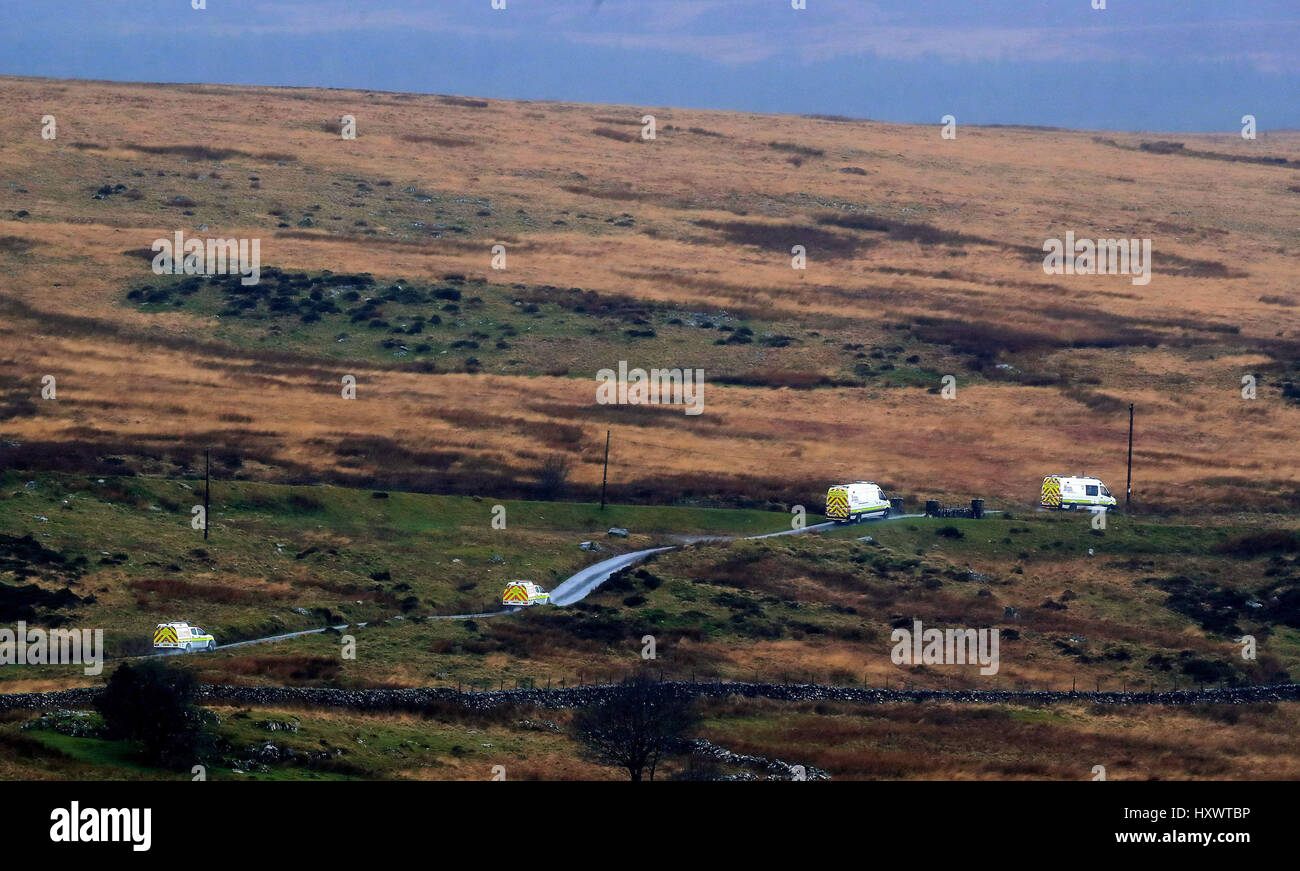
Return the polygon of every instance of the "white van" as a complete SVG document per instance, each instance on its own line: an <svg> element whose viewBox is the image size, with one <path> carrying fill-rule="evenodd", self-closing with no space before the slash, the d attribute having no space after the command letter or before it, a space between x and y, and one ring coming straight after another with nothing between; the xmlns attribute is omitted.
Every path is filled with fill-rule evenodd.
<svg viewBox="0 0 1300 871"><path fill-rule="evenodd" d="M1089 510L1114 508L1117 502L1103 482L1094 477L1050 475L1044 478L1041 493L1041 503L1043 507L1064 510L1084 509Z"/></svg>
<svg viewBox="0 0 1300 871"><path fill-rule="evenodd" d="M545 603L549 603L549 593L532 581L524 581L516 580L507 584L503 593L502 604L506 606L531 606Z"/></svg>
<svg viewBox="0 0 1300 871"><path fill-rule="evenodd" d="M183 621L157 624L152 647L157 650L170 649L189 652L199 650L213 651L216 647L215 638L198 627Z"/></svg>
<svg viewBox="0 0 1300 871"><path fill-rule="evenodd" d="M887 517L890 510L890 503L881 488L875 482L860 481L851 483L832 486L827 492L825 516L836 522L857 522L866 517Z"/></svg>

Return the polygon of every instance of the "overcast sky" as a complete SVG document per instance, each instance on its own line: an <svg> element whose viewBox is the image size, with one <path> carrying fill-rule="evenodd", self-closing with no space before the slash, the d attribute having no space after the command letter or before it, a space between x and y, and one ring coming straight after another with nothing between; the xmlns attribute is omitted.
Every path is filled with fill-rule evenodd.
<svg viewBox="0 0 1300 871"><path fill-rule="evenodd" d="M1300 0L1106 0L1106 10L1092 10L1092 0L809 0L806 10L793 10L791 0L506 0L507 9L494 11L489 0L207 0L205 10L192 10L190 0L0 0L0 74L121 80L342 87L516 98L848 115L893 121L933 123L950 112L962 123L1011 123L1126 130L1235 131L1245 113L1256 115L1261 131L1300 126Z"/></svg>

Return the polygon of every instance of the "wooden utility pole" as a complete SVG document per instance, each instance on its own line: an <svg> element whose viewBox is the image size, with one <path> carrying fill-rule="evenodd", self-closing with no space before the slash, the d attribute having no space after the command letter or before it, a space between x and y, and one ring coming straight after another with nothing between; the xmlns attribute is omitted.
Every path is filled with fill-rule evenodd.
<svg viewBox="0 0 1300 871"><path fill-rule="evenodd" d="M601 510L604 511L606 504L606 493L608 470L608 465L610 441L610 435L611 431L607 429L607 441L605 450L604 467L602 479Z"/></svg>
<svg viewBox="0 0 1300 871"><path fill-rule="evenodd" d="M1134 414L1134 405L1130 402L1129 409L1130 416L1129 425L1128 458L1128 466L1126 492L1126 511L1128 511L1131 503L1132 479L1133 430Z"/></svg>
<svg viewBox="0 0 1300 871"><path fill-rule="evenodd" d="M210 509L210 450L205 448L205 482L204 505L204 536L205 542L208 538L208 533Z"/></svg>

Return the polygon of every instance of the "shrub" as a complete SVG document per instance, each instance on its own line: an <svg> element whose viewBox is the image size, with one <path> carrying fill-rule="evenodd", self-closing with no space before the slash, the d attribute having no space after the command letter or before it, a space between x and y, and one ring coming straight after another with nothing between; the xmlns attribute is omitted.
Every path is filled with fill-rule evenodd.
<svg viewBox="0 0 1300 871"><path fill-rule="evenodd" d="M21 237L5 235L7 236L0 236L0 252L12 253L17 254L25 253L35 246L36 243L31 240Z"/></svg>
<svg viewBox="0 0 1300 871"><path fill-rule="evenodd" d="M823 256L834 258L839 257L850 257L875 244L874 240L868 240L826 230L822 228L793 223L767 223L751 221L717 221L709 219L695 221L697 226L719 232L732 243L776 250L788 251L792 244L801 244Z"/></svg>
<svg viewBox="0 0 1300 871"><path fill-rule="evenodd" d="M417 144L430 144L447 148L472 146L476 144L473 140L459 137L408 133L399 137L404 141Z"/></svg>
<svg viewBox="0 0 1300 871"><path fill-rule="evenodd" d="M617 141L624 142L635 142L639 137L639 133L623 131L607 127L602 127L591 130L593 134Z"/></svg>
<svg viewBox="0 0 1300 871"><path fill-rule="evenodd" d="M305 513L313 513L325 510L325 504L317 497L311 494L294 492L289 495L286 501L288 505L293 511Z"/></svg>
<svg viewBox="0 0 1300 871"><path fill-rule="evenodd" d="M189 671L159 662L146 661L134 665L129 663L118 666L95 705L104 717L108 737L140 743L151 763L170 768L188 768L203 754L208 736L203 732L209 716L191 704L195 687L194 678Z"/></svg>
<svg viewBox="0 0 1300 871"><path fill-rule="evenodd" d="M543 461L538 474L538 489L543 497L549 499L558 498L566 488L569 474L571 470L571 463L568 457L562 454L551 454Z"/></svg>
<svg viewBox="0 0 1300 871"><path fill-rule="evenodd" d="M1275 552L1293 552L1300 549L1300 540L1295 533L1285 530L1270 530L1265 532L1233 537L1217 544L1212 549L1214 553L1248 558Z"/></svg>
<svg viewBox="0 0 1300 871"><path fill-rule="evenodd" d="M770 147L776 150L793 154L805 157L821 157L826 153L821 149L803 146L796 143L775 141L768 143Z"/></svg>
<svg viewBox="0 0 1300 871"><path fill-rule="evenodd" d="M170 156L178 156L191 161L220 161L229 159L233 157L244 157L251 156L244 152L236 149L226 148L216 148L200 145L180 145L158 146L134 144L128 144L126 148L148 154Z"/></svg>
<svg viewBox="0 0 1300 871"><path fill-rule="evenodd" d="M489 102L485 100L467 98L455 96L442 96L438 99L444 104L466 108L488 108Z"/></svg>

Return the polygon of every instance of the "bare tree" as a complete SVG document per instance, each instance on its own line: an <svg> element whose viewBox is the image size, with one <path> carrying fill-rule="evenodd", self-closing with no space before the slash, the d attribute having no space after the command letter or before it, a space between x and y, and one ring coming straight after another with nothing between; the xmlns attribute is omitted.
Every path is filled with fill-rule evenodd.
<svg viewBox="0 0 1300 871"><path fill-rule="evenodd" d="M543 498L550 499L558 498L565 490L571 467L570 458L563 454L551 454L543 461L538 474L538 485Z"/></svg>
<svg viewBox="0 0 1300 871"><path fill-rule="evenodd" d="M627 769L631 781L640 782L646 773L651 781L662 757L682 740L683 736L699 720L692 701L669 686L640 675L620 684L605 701L579 712L573 721L576 737L593 757L605 764L614 765Z"/></svg>

